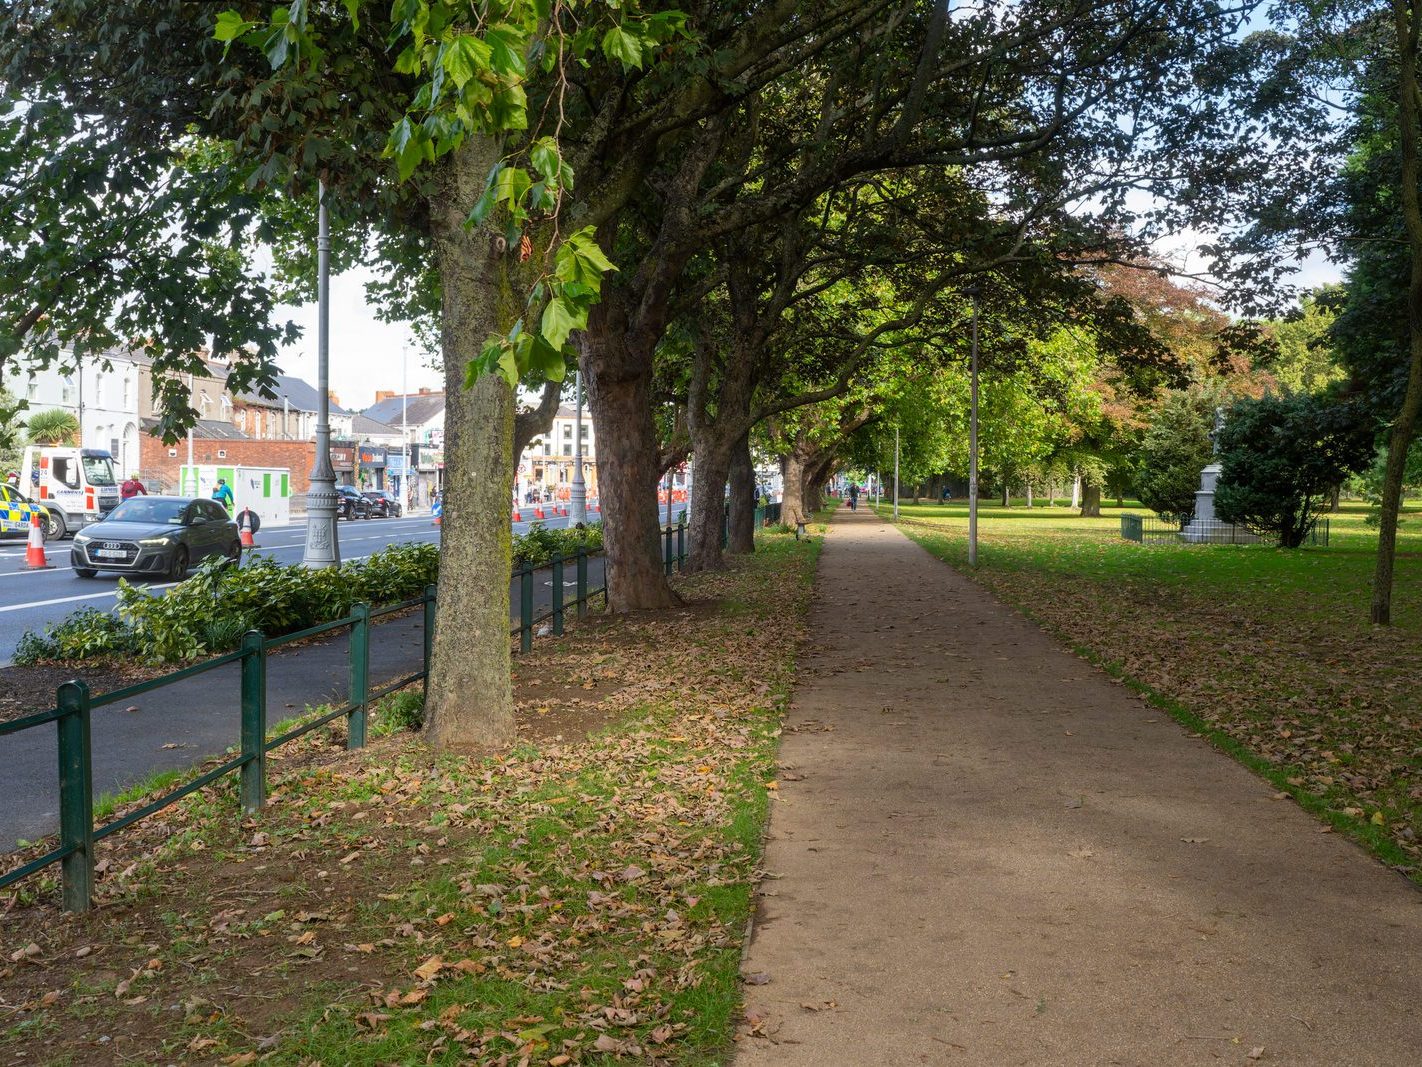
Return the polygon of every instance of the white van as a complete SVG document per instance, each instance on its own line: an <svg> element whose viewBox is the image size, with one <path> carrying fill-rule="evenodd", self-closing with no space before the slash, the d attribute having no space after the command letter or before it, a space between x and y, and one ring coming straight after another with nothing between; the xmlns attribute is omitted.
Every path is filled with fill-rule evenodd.
<svg viewBox="0 0 1422 1067"><path fill-rule="evenodd" d="M59 538L100 520L119 504L119 492L109 451L70 446L47 445L25 447L20 474L20 492L46 506L49 512L49 537Z"/></svg>

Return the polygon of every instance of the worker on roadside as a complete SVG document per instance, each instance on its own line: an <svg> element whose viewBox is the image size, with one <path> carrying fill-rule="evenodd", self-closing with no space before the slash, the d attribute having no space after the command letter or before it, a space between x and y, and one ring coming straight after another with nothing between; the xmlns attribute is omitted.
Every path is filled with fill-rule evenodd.
<svg viewBox="0 0 1422 1067"><path fill-rule="evenodd" d="M147 495L146 489L141 481L135 476L132 475L122 483L120 494L122 500L127 500L139 495Z"/></svg>
<svg viewBox="0 0 1422 1067"><path fill-rule="evenodd" d="M222 503L224 507L230 514L234 504L234 496L230 487L226 484L225 479L219 478L215 487L212 493L212 499Z"/></svg>

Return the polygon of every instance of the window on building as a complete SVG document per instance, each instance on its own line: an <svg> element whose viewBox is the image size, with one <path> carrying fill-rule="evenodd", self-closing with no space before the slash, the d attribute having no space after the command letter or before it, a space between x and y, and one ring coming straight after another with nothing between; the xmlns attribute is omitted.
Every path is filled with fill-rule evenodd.
<svg viewBox="0 0 1422 1067"><path fill-rule="evenodd" d="M552 456L552 445L551 441L545 440L543 443L543 454L546 456Z"/></svg>
<svg viewBox="0 0 1422 1067"><path fill-rule="evenodd" d="M31 382L27 388L27 399L31 401L37 400L38 398L39 386L35 383Z"/></svg>
<svg viewBox="0 0 1422 1067"><path fill-rule="evenodd" d="M131 401L131 382L127 375L124 375L122 383L122 407L127 410Z"/></svg>
<svg viewBox="0 0 1422 1067"><path fill-rule="evenodd" d="M120 457L120 445L119 438L115 437L110 437L110 456L118 460Z"/></svg>
<svg viewBox="0 0 1422 1067"><path fill-rule="evenodd" d="M61 389L61 403L64 405L70 405L74 404L76 395L76 388L74 379L68 377L64 379Z"/></svg>

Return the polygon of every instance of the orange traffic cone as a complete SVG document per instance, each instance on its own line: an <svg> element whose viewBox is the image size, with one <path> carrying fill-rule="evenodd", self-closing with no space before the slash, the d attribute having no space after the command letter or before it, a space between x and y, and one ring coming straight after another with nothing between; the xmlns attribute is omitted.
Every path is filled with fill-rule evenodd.
<svg viewBox="0 0 1422 1067"><path fill-rule="evenodd" d="M542 507L536 507L534 510L535 519L543 520L547 518Z"/></svg>
<svg viewBox="0 0 1422 1067"><path fill-rule="evenodd" d="M512 522L517 523L522 521L519 509L512 509Z"/></svg>
<svg viewBox="0 0 1422 1067"><path fill-rule="evenodd" d="M34 513L28 539L26 558L27 569L52 569L52 565L47 562L44 546L44 539L38 513Z"/></svg>
<svg viewBox="0 0 1422 1067"><path fill-rule="evenodd" d="M251 512L245 508L239 517L239 535L241 545L246 548L256 547L251 527Z"/></svg>

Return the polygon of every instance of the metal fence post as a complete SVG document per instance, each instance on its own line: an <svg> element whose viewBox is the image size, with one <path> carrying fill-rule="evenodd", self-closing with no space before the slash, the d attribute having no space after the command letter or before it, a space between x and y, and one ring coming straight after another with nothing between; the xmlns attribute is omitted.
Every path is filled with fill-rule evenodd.
<svg viewBox="0 0 1422 1067"><path fill-rule="evenodd" d="M564 600L563 577L564 566L562 553L555 551L552 556L552 634L561 636L564 632Z"/></svg>
<svg viewBox="0 0 1422 1067"><path fill-rule="evenodd" d="M94 866L91 739L90 728L90 689L83 681L70 681L58 686L57 706L62 715L57 721L59 770L61 847L73 849L62 859L62 900L64 911L85 912L91 907Z"/></svg>
<svg viewBox="0 0 1422 1067"><path fill-rule="evenodd" d="M663 530L663 539L664 571L666 576L670 576L673 571L673 527L669 525Z"/></svg>
<svg viewBox="0 0 1422 1067"><path fill-rule="evenodd" d="M369 699L369 650L370 608L368 604L358 604L352 607L353 620L349 648L349 703L353 706L347 717L348 732L347 743L348 751L365 746Z"/></svg>
<svg viewBox="0 0 1422 1067"><path fill-rule="evenodd" d="M242 644L241 677L241 747L243 756L248 758L240 770L240 801L243 812L250 813L262 808L265 801L266 670L266 653L263 635L259 631L251 630L244 635Z"/></svg>
<svg viewBox="0 0 1422 1067"><path fill-rule="evenodd" d="M676 533L677 570L683 570L686 557L685 544L685 523L678 523ZM722 548L727 547L728 525L723 532Z"/></svg>
<svg viewBox="0 0 1422 1067"><path fill-rule="evenodd" d="M577 617L581 619L586 617L588 609L588 553L586 548L580 548L577 553L576 560L577 606Z"/></svg>
<svg viewBox="0 0 1422 1067"><path fill-rule="evenodd" d="M729 502L723 507L723 520L721 532L721 545L723 549L728 547L729 543L729 525L730 519Z"/></svg>
<svg viewBox="0 0 1422 1067"><path fill-rule="evenodd" d="M428 696L429 678L432 658L437 588L434 584L425 588L423 648L423 665L424 675L423 679L424 697L427 701Z"/></svg>
<svg viewBox="0 0 1422 1067"><path fill-rule="evenodd" d="M532 645L533 583L533 570L531 565L527 565L519 572L520 580L520 618L519 622L520 638L520 648L522 652L530 652Z"/></svg>

